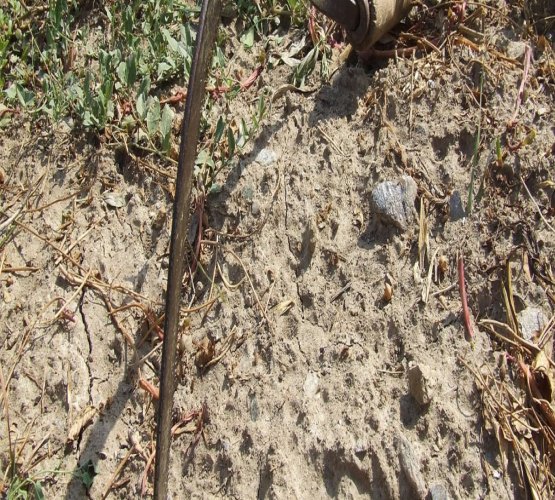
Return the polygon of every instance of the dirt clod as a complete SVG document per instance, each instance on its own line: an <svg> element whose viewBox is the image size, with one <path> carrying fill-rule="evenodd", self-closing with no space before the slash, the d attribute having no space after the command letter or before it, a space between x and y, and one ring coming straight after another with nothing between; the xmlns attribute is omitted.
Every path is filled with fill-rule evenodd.
<svg viewBox="0 0 555 500"><path fill-rule="evenodd" d="M433 398L433 393L432 389L433 385L432 377L430 371L427 367L420 365L416 365L409 369L408 374L409 388L409 392L420 405L429 405Z"/></svg>

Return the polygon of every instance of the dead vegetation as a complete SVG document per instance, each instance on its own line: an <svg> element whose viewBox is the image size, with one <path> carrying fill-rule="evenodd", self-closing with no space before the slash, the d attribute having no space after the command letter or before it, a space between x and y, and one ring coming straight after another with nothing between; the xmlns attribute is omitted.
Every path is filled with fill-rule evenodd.
<svg viewBox="0 0 555 500"><path fill-rule="evenodd" d="M473 376L480 393L483 432L496 438L504 479L533 498L552 498L555 488L555 422L553 340L555 326L554 227L555 203L553 169L555 139L541 119L554 116L543 104L554 96L553 19L543 14L542 2L422 2L389 42L362 56L376 74L386 60L406 70L398 80L369 88L359 101L363 125L374 125L385 163L417 179L419 216L416 241L403 242L417 251L412 254L418 303L450 310L453 293L460 291L461 324L472 347L477 335L489 335L497 364L455 353L458 360ZM143 146L141 152L125 143L110 144L99 131L94 145L84 145L85 154L74 147L75 131L36 138L17 147L11 142L9 162L0 172L0 275L6 319L2 325L1 402L6 429L0 444L3 453L0 492L19 498L27 494L40 499L44 487L60 494L67 481L77 479L88 492L98 471L80 456L93 427L111 412L112 396L92 396L93 374L89 366L88 398L78 403L70 382L63 386L64 409L68 412L67 435L57 439L34 431L35 424L46 413L44 401L53 406L47 369L38 380L21 361L55 334L73 332L82 327L87 340L79 353L91 366L98 333L109 322L118 334L115 358L125 359L123 373L132 386L135 419L128 439L120 442L121 451L98 497L150 493L154 459L153 421L162 334L162 279L145 292L116 272L101 270L91 248L96 236L115 220L124 219L129 200L119 193L125 180L101 169L89 169L98 146L108 155L124 155L121 164L132 165L140 177L154 179L148 189L155 191L165 206L153 213L151 249L162 262L166 251L155 246L168 224L173 188L171 147L165 157L157 147ZM274 183L266 189L262 214L252 221L244 212L217 228L211 188L219 187L224 169L199 184L190 244L190 268L184 280L188 303L182 307L181 379L193 395L208 372L221 368L230 386L257 378L238 367L241 353L251 348L254 366L264 366L265 346L255 335L272 333L286 345L288 338L278 336L297 309L317 309L300 296L288 295L277 270L265 268L266 280L254 258L261 233L277 230L274 218L282 196L291 195L283 174L277 171ZM408 144L418 133L417 103L434 87L456 81L461 95L453 96L467 110L466 191L462 194L464 215L475 225L469 242L454 250L437 245L437 227L449 217L452 186L415 157ZM201 441L215 449L218 436L206 437L212 411L203 399L176 414L172 433L189 466ZM310 57L332 57L339 69L346 58L340 32L311 12L310 38L319 51ZM413 305L404 295L408 286L388 273L379 282L379 299L369 306L381 310L404 298L403 311ZM540 294L551 315L537 331L523 331L520 316ZM20 396L9 388L20 375L30 377L36 396L34 413L26 418L24 407L12 411ZM309 71L294 83L281 82L271 95L272 106L289 93L313 91L304 80L322 85ZM336 140L323 123L316 128L334 158L350 158L350 144ZM27 293L33 301L33 287L61 282L54 295L48 293L27 310L21 288L11 291L30 277ZM354 279L337 285L326 307L348 307ZM303 261L312 259L311 241L290 239L287 247ZM85 305L98 299L106 317L92 331ZM254 85L262 73L258 68L248 78L238 79L240 91L268 95ZM327 228L337 209L328 199L316 216L316 223ZM331 249L324 255L329 269L347 268L342 250ZM337 362L349 362L359 340L337 345ZM227 136L215 159L236 159L234 137ZM0 108L0 119L10 116L13 137L24 109ZM60 163L68 176L59 195L49 193ZM406 374L402 358L379 370L383 377ZM488 482L495 482L499 472L483 458L483 471ZM221 474L216 494L224 494L233 482L230 475ZM36 245L31 261L20 258L19 247ZM366 224L361 208L352 225L362 234ZM160 100L160 104L179 104L183 96L177 92ZM407 103L406 114L390 111L397 101ZM249 391L249 413L253 422L258 411ZM222 84L211 91L214 101L228 90ZM247 326L224 318L228 310L246 322ZM31 157L44 168L36 171L25 161ZM218 131L214 125L206 135L205 146ZM414 471L417 490L424 490L419 473ZM241 133L240 120L235 121L230 133ZM270 267L272 256L266 252L262 268ZM480 305L483 294L493 294L486 306ZM226 419L225 412L215 414L221 427ZM519 42L499 34L508 29ZM302 261L292 274L303 275ZM412 465L401 463L401 469L413 472ZM98 215L83 215L93 207ZM248 317L235 312L249 309ZM52 147L44 144L58 136ZM71 463L69 473L60 467ZM520 75L515 89L514 72ZM56 217L56 224L43 225ZM511 92L496 93L511 86ZM217 391L209 396L217 402Z"/></svg>

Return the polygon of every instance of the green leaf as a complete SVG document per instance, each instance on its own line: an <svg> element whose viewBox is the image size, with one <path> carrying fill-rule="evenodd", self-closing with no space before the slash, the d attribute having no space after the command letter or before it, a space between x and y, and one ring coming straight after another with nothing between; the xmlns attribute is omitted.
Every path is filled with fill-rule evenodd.
<svg viewBox="0 0 555 500"><path fill-rule="evenodd" d="M166 73L167 73L174 68L174 67L167 62L163 61L158 64L157 70L157 74L158 78L159 79L163 78Z"/></svg>
<svg viewBox="0 0 555 500"><path fill-rule="evenodd" d="M249 137L249 131L248 127L244 118L241 118L241 119L239 127L239 132L237 141L237 145L239 148L243 148L247 142Z"/></svg>
<svg viewBox="0 0 555 500"><path fill-rule="evenodd" d="M20 102L23 107L26 107L32 103L34 99L34 96L32 92L22 86L18 84L17 85L17 92L18 98Z"/></svg>
<svg viewBox="0 0 555 500"><path fill-rule="evenodd" d="M94 478L97 474L96 468L91 459L82 465L76 470L75 475L79 478L86 489L88 491L92 485Z"/></svg>
<svg viewBox="0 0 555 500"><path fill-rule="evenodd" d="M38 481L33 483L34 488L34 492L35 500L44 500L45 498L43 490L41 485Z"/></svg>
<svg viewBox="0 0 555 500"><path fill-rule="evenodd" d="M225 128L225 123L222 116L220 116L218 121L214 135L213 142L215 145L219 143L223 135Z"/></svg>
<svg viewBox="0 0 555 500"><path fill-rule="evenodd" d="M160 103L157 97L150 97L148 101L148 109L146 119L147 125L147 129L150 136L153 137L159 129L160 117Z"/></svg>
<svg viewBox="0 0 555 500"><path fill-rule="evenodd" d="M160 122L160 131L162 139L162 148L164 152L169 151L171 142L171 137L173 117L173 112L170 107L166 104L163 109Z"/></svg>
<svg viewBox="0 0 555 500"><path fill-rule="evenodd" d="M136 110L140 118L143 120L146 118L147 110L147 102L148 94L150 90L150 79L147 75L141 82L137 95Z"/></svg>
<svg viewBox="0 0 555 500"><path fill-rule="evenodd" d="M123 22L122 24L124 32L130 34L133 32L133 24L134 26L133 18L133 14L131 6L128 6L124 11L122 17Z"/></svg>
<svg viewBox="0 0 555 500"><path fill-rule="evenodd" d="M250 26L252 27L248 30L242 35L240 40L246 48L251 48L254 44L254 26Z"/></svg>
<svg viewBox="0 0 555 500"><path fill-rule="evenodd" d="M131 115L127 115L122 119L121 123L121 127L126 130L131 130L135 127L136 123L135 119Z"/></svg>
<svg viewBox="0 0 555 500"><path fill-rule="evenodd" d="M198 154L195 164L201 166L207 165L213 168L214 168L215 165L209 151L205 149L202 149Z"/></svg>
<svg viewBox="0 0 555 500"><path fill-rule="evenodd" d="M136 105L136 109L137 113L141 119L145 120L147 110L145 97L143 94L139 94L137 98Z"/></svg>
<svg viewBox="0 0 555 500"><path fill-rule="evenodd" d="M116 72L119 79L124 85L128 85L127 68L126 63L122 62L121 61L117 68Z"/></svg>
<svg viewBox="0 0 555 500"><path fill-rule="evenodd" d="M126 62L127 82L128 88L134 85L136 81L137 75L137 67L135 55L133 52L128 58Z"/></svg>
<svg viewBox="0 0 555 500"><path fill-rule="evenodd" d="M17 98L17 93L16 86L17 85L13 84L5 91L6 97L11 101L15 100L16 96Z"/></svg>
<svg viewBox="0 0 555 500"><path fill-rule="evenodd" d="M169 31L165 28L162 28L162 33L168 44L171 50L177 53L181 50L180 49L179 44L175 38L173 38Z"/></svg>
<svg viewBox="0 0 555 500"><path fill-rule="evenodd" d="M295 85L302 87L304 86L306 78L313 72L316 65L317 59L318 61L319 50L316 45L303 59L295 69L293 77Z"/></svg>
<svg viewBox="0 0 555 500"><path fill-rule="evenodd" d="M227 136L229 152L228 151L229 158L230 160L233 156L235 151L236 146L235 142L235 138L232 130L231 127L228 127L227 132Z"/></svg>
<svg viewBox="0 0 555 500"><path fill-rule="evenodd" d="M215 183L213 183L210 188L209 190L209 194L219 194L223 189L222 185Z"/></svg>
<svg viewBox="0 0 555 500"><path fill-rule="evenodd" d="M113 17L112 13L108 7L106 5L105 7L105 13L110 23L113 24Z"/></svg>

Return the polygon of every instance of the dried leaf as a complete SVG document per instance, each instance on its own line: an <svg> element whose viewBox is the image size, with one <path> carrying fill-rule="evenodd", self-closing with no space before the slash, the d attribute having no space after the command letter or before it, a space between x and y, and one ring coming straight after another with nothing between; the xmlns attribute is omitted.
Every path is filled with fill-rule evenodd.
<svg viewBox="0 0 555 500"><path fill-rule="evenodd" d="M91 424L93 420L97 413L97 409L92 406L88 406L83 409L70 428L66 441L66 443L70 443L76 440L81 434L87 426Z"/></svg>
<svg viewBox="0 0 555 500"><path fill-rule="evenodd" d="M179 429L179 433L193 433L197 431L198 424L196 420L192 420Z"/></svg>
<svg viewBox="0 0 555 500"><path fill-rule="evenodd" d="M508 457L509 447L509 440L505 439L505 434L502 428L495 419L492 423L495 429L495 434L498 442L501 460L502 465L504 473L506 473L509 461Z"/></svg>
<svg viewBox="0 0 555 500"><path fill-rule="evenodd" d="M535 403L539 406L542 414L548 423L551 429L555 431L555 411L548 401L541 399L534 399Z"/></svg>
<svg viewBox="0 0 555 500"><path fill-rule="evenodd" d="M424 270L425 264L425 259L427 255L429 248L429 242L428 223L426 215L425 203L421 200L420 208L419 221L419 227L418 250L420 268Z"/></svg>
<svg viewBox="0 0 555 500"><path fill-rule="evenodd" d="M294 304L294 300L288 299L283 301L278 304L273 308L278 315L281 316L285 315L292 308Z"/></svg>
<svg viewBox="0 0 555 500"><path fill-rule="evenodd" d="M446 255L441 255L438 260L438 268L441 276L445 276L447 273L449 269L449 261Z"/></svg>
<svg viewBox="0 0 555 500"><path fill-rule="evenodd" d="M539 500L542 498L538 492L538 490L534 480L527 464L526 461L522 460L523 467L524 473L525 471L527 485L529 489L530 496L532 500Z"/></svg>
<svg viewBox="0 0 555 500"><path fill-rule="evenodd" d="M511 421L511 425L517 435L521 436L526 439L532 439L532 433L530 427L526 423L519 419L514 416Z"/></svg>
<svg viewBox="0 0 555 500"><path fill-rule="evenodd" d="M214 358L215 354L215 344L213 340L205 336L197 345L197 351L195 357L195 365L199 368L203 368Z"/></svg>
<svg viewBox="0 0 555 500"><path fill-rule="evenodd" d="M554 399L554 391L555 385L552 368L546 355L542 350L536 356L532 365L534 378L537 386L544 399L551 403Z"/></svg>

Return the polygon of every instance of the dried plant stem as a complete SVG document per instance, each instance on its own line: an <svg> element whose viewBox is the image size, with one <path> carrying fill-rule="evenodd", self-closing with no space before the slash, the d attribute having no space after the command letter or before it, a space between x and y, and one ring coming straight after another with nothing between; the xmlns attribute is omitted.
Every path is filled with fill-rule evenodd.
<svg viewBox="0 0 555 500"><path fill-rule="evenodd" d="M462 305L463 321L466 333L470 340L473 338L473 329L471 323L469 309L468 307L465 280L464 261L462 255L458 259L458 274L459 288L461 299Z"/></svg>
<svg viewBox="0 0 555 500"><path fill-rule="evenodd" d="M524 180L521 176L520 179L522 185L523 185L530 199L534 205L536 209L542 220L551 231L555 233L555 229L545 218L538 204L533 197Z"/></svg>
<svg viewBox="0 0 555 500"><path fill-rule="evenodd" d="M135 446L132 446L118 465L115 471L109 481L106 489L104 494L102 495L101 499L104 500L106 499L113 487L115 482L123 470L128 461L132 454L136 451Z"/></svg>

